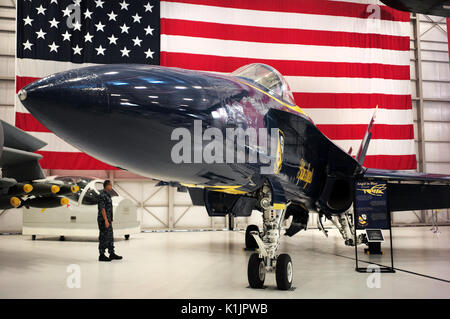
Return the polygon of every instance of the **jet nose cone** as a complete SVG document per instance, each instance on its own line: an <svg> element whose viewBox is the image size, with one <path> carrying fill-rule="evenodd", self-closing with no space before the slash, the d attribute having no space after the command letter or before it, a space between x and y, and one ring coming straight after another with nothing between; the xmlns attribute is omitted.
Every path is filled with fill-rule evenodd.
<svg viewBox="0 0 450 319"><path fill-rule="evenodd" d="M97 124L109 111L109 105L108 101L107 90L101 81L99 81L94 71L88 68L76 69L52 75L36 81L28 85L18 92L18 97L26 109L42 124L47 128L66 141L78 148L83 145L83 139L94 135Z"/></svg>
<svg viewBox="0 0 450 319"><path fill-rule="evenodd" d="M95 73L86 68L84 69L77 69L52 75L36 81L26 86L18 92L18 97L26 109L45 126L51 130L57 132L59 128L66 126L70 126L70 122L77 118L84 121L89 118L89 114L103 114L108 111L108 101L106 89L98 79Z"/></svg>
<svg viewBox="0 0 450 319"><path fill-rule="evenodd" d="M18 96L21 101L24 101L27 97L27 91L25 89L21 89L18 93Z"/></svg>
<svg viewBox="0 0 450 319"><path fill-rule="evenodd" d="M85 111L93 110L92 106L94 101L98 105L106 101L106 89L96 75L90 70L86 68L81 68L55 74L36 81L28 85L18 92L19 99L23 102L24 106L32 112L40 113L41 109L45 109L51 107L61 109L68 111L72 108L81 108Z"/></svg>

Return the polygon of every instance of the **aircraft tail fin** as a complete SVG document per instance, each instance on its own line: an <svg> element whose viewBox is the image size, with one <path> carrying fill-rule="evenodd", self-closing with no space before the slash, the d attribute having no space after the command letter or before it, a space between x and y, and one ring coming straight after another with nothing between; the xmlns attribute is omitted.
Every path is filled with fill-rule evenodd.
<svg viewBox="0 0 450 319"><path fill-rule="evenodd" d="M368 149L369 145L372 135L372 128L375 121L376 115L376 113L378 109L378 105L377 105L374 112L366 131L366 132L360 146L357 154L356 157L357 162L362 166L364 162Z"/></svg>

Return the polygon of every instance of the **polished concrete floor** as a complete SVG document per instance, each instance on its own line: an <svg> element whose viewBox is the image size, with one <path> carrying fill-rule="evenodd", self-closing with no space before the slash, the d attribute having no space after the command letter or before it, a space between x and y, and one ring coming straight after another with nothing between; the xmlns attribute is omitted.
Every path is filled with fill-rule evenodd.
<svg viewBox="0 0 450 319"><path fill-rule="evenodd" d="M97 242L93 239L68 238L62 243L56 238L46 238L33 241L27 236L14 235L0 236L0 298L258 298L450 298L450 227L441 227L439 236L433 233L427 227L414 228L393 228L395 267L399 270L394 274L381 274L377 281L369 273L355 273L354 249L344 246L336 231L332 229L327 239L316 228L291 238L284 238L280 250L290 254L294 263L294 288L289 291L276 291L274 275L268 273L265 289L249 289L246 275L249 253L242 250L244 233L222 231L210 232L141 233L128 240L116 240L116 251L124 256L124 260L101 264L97 260ZM383 256L361 256L366 260L385 265L389 263L389 254ZM73 278L79 278L80 288L69 288L68 283L74 283ZM369 288L374 283L379 283L379 287ZM77 268L80 272L67 272Z"/></svg>

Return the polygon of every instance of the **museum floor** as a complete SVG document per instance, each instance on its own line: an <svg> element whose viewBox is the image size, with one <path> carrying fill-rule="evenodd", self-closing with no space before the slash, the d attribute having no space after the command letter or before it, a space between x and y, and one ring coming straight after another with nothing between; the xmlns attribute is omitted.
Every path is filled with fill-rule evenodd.
<svg viewBox="0 0 450 319"><path fill-rule="evenodd" d="M124 260L101 264L97 260L97 242L93 239L68 238L63 243L56 238L39 238L33 242L29 236L11 235L0 236L0 298L258 298L450 298L450 227L441 227L439 235L433 234L428 227L393 228L395 267L399 270L394 274L380 274L380 288L367 288L368 273L355 273L354 250L345 246L335 230L331 230L328 240L317 230L313 229L291 238L284 238L280 250L291 255L294 265L294 289L287 291L275 290L275 279L273 274L267 274L266 289L248 289L246 272L249 253L242 250L245 235L241 232L218 231L214 232L179 232L143 233L132 236L129 241L116 240L116 252L124 256ZM79 265L81 288L68 288L67 282L69 275L68 266ZM389 261L389 255L381 256L361 256L364 259L387 265Z"/></svg>

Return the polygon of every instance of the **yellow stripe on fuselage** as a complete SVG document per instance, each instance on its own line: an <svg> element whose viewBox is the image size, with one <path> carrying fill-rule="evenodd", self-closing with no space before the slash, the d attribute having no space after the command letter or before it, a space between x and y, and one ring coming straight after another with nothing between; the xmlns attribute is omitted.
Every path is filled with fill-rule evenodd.
<svg viewBox="0 0 450 319"><path fill-rule="evenodd" d="M193 184L179 183L182 185L187 187L196 188L205 188L208 190L213 191L220 192L237 195L238 194L244 194L249 193L246 191L236 189L242 187L242 185L222 186L218 186L202 185Z"/></svg>

